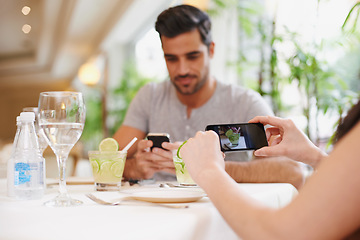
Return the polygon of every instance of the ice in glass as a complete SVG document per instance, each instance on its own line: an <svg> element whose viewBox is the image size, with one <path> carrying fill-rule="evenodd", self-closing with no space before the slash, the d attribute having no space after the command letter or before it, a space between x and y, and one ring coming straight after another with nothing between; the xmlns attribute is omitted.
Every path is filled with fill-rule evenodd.
<svg viewBox="0 0 360 240"><path fill-rule="evenodd" d="M95 184L95 191L116 191L120 190L123 173L127 154L127 152L121 151L89 151L89 160L92 168Z"/></svg>
<svg viewBox="0 0 360 240"><path fill-rule="evenodd" d="M180 185L196 185L196 184L191 177L182 159L179 158L176 153L174 154L173 155L173 161L175 166L176 176L177 180Z"/></svg>

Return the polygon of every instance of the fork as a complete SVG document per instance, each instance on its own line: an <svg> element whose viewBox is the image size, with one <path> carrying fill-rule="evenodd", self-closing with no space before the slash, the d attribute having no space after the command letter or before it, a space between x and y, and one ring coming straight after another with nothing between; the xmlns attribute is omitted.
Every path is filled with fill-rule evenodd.
<svg viewBox="0 0 360 240"><path fill-rule="evenodd" d="M87 197L95 202L99 204L113 206L120 205L124 204L123 200L118 201L114 202L108 202L96 197L92 194L86 194ZM178 209L183 208L187 208L190 206L186 205L169 205L156 203L139 201L145 205L162 207ZM139 200L132 199L128 199L133 201L137 201Z"/></svg>

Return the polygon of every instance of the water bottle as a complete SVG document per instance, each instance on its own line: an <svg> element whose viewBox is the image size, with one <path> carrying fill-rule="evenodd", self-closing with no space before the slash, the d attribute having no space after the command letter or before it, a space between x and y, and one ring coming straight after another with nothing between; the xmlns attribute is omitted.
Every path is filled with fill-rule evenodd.
<svg viewBox="0 0 360 240"><path fill-rule="evenodd" d="M45 161L40 152L39 146L34 124L35 116L34 112L22 112L20 115L20 122L21 120L19 135L15 147L13 156L14 166L14 194L17 199L35 199L40 198L43 196L45 188Z"/></svg>
<svg viewBox="0 0 360 240"><path fill-rule="evenodd" d="M14 197L14 159L13 159L15 148L17 144L19 134L20 130L21 121L20 120L20 116L17 116L16 120L16 124L17 128L14 140L12 149L11 156L7 163L7 195L10 197Z"/></svg>

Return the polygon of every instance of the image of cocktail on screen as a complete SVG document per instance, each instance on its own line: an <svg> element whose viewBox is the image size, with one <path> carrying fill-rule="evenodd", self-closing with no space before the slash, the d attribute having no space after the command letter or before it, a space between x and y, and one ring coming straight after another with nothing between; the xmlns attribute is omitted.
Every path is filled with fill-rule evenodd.
<svg viewBox="0 0 360 240"><path fill-rule="evenodd" d="M224 125L226 126L220 126L220 127L219 131L222 145L222 148L227 149L239 149L246 148L246 146L243 132L240 126L233 126L229 125L229 126Z"/></svg>

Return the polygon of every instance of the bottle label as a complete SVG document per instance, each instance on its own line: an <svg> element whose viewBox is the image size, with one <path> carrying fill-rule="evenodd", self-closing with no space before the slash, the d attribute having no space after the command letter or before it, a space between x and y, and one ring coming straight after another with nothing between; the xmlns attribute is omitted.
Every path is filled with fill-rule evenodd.
<svg viewBox="0 0 360 240"><path fill-rule="evenodd" d="M16 186L30 182L33 182L30 184L40 184L40 185L44 184L44 178L43 173L44 175L43 168L43 164L42 162L38 163L26 163L20 162L15 164L14 179L14 185Z"/></svg>
<svg viewBox="0 0 360 240"><path fill-rule="evenodd" d="M15 179L14 184L15 186L29 182L31 179L30 170L30 166L28 163L24 163L20 162L15 164L14 181Z"/></svg>

